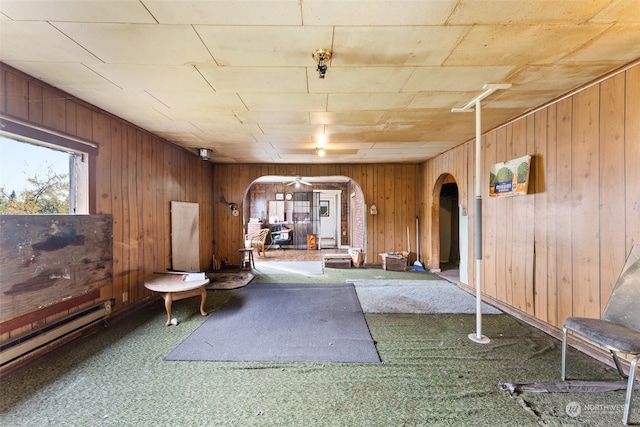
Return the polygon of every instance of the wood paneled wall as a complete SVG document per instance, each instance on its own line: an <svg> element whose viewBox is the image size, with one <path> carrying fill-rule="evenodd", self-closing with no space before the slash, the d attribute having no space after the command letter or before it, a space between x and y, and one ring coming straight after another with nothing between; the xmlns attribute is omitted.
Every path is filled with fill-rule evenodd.
<svg viewBox="0 0 640 427"><path fill-rule="evenodd" d="M560 327L567 316L600 317L632 245L640 242L640 67L636 65L483 135L482 189L483 193L483 254L481 282L483 293L550 327ZM469 244L467 269L470 285L474 286L474 180L475 141L471 141L425 163L421 177L424 201L423 214L427 228L422 248L428 266L439 266L437 217L434 213L442 177L447 173L454 176L460 191L460 202L469 214ZM488 197L489 169L492 164L525 155L533 155L529 195L499 198Z"/></svg>
<svg viewBox="0 0 640 427"><path fill-rule="evenodd" d="M0 65L0 112L20 119L26 123L44 127L97 143L100 151L90 159L91 213L113 215L113 283L101 289L100 300L115 298L114 312L139 301L150 295L143 285L143 278L149 273L171 267L170 232L170 201L197 202L200 208L200 240L202 268L210 267L212 258L213 212L212 184L213 180L213 164L199 160L196 155L152 135L129 123L15 70L5 64Z"/></svg>
<svg viewBox="0 0 640 427"><path fill-rule="evenodd" d="M345 165L336 164L318 165L230 165L216 164L214 168L214 191L213 200L218 201L223 197L226 201L241 204L249 187L255 179L266 175L305 176L345 176L351 178L362 190L366 205L377 204L378 215L373 216L366 212L366 261L370 263L380 263L379 253L390 251L398 251L407 250L407 226L409 226L413 249L415 252L415 218L419 210L418 192L419 165L401 164ZM242 247L243 229L241 216L233 217L228 207L222 203L215 203L214 208L214 246L216 255L232 264L238 256L238 249Z"/></svg>

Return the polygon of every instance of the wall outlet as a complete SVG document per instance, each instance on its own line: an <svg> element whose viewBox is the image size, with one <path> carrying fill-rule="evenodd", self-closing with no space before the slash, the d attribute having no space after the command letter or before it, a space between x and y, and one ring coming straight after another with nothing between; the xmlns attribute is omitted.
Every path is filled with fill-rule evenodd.
<svg viewBox="0 0 640 427"><path fill-rule="evenodd" d="M128 301L128 292L123 292L122 297L122 302L124 303Z"/></svg>

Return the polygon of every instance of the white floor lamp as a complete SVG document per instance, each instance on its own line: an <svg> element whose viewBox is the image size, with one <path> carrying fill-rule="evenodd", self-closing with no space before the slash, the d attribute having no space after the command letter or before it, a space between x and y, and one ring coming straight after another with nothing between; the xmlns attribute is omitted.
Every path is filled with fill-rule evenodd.
<svg viewBox="0 0 640 427"><path fill-rule="evenodd" d="M469 112L474 111L473 107L475 106L476 118L475 123L476 127L475 156L475 224L474 231L475 253L475 272L476 294L476 332L468 335L469 339L477 343L484 344L489 343L490 339L482 334L482 310L481 287L482 236L482 197L481 174L482 159L481 140L481 101L488 96L497 90L504 90L510 88L512 84L485 84L483 87L484 92L472 100L463 107L459 108L453 108L451 112Z"/></svg>

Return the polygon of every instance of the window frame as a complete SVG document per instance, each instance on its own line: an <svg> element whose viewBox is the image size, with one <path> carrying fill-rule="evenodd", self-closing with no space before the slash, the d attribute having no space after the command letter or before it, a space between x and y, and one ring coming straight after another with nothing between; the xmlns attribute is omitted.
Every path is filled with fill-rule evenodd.
<svg viewBox="0 0 640 427"><path fill-rule="evenodd" d="M98 153L98 147L96 143L40 126L25 123L3 114L0 117L0 135L21 142L28 143L68 153L73 160L70 160L69 182L70 186L69 190L70 210L69 214L88 214L95 213L95 200L93 188L95 188L95 158Z"/></svg>

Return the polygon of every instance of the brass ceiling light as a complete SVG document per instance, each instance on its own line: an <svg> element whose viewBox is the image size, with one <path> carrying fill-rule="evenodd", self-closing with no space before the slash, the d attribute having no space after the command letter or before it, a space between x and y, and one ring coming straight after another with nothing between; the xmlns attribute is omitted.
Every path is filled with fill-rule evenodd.
<svg viewBox="0 0 640 427"><path fill-rule="evenodd" d="M324 79L327 70L327 66L325 62L329 61L332 55L331 51L327 49L317 49L312 52L312 56L314 60L318 62L317 69L320 79Z"/></svg>

